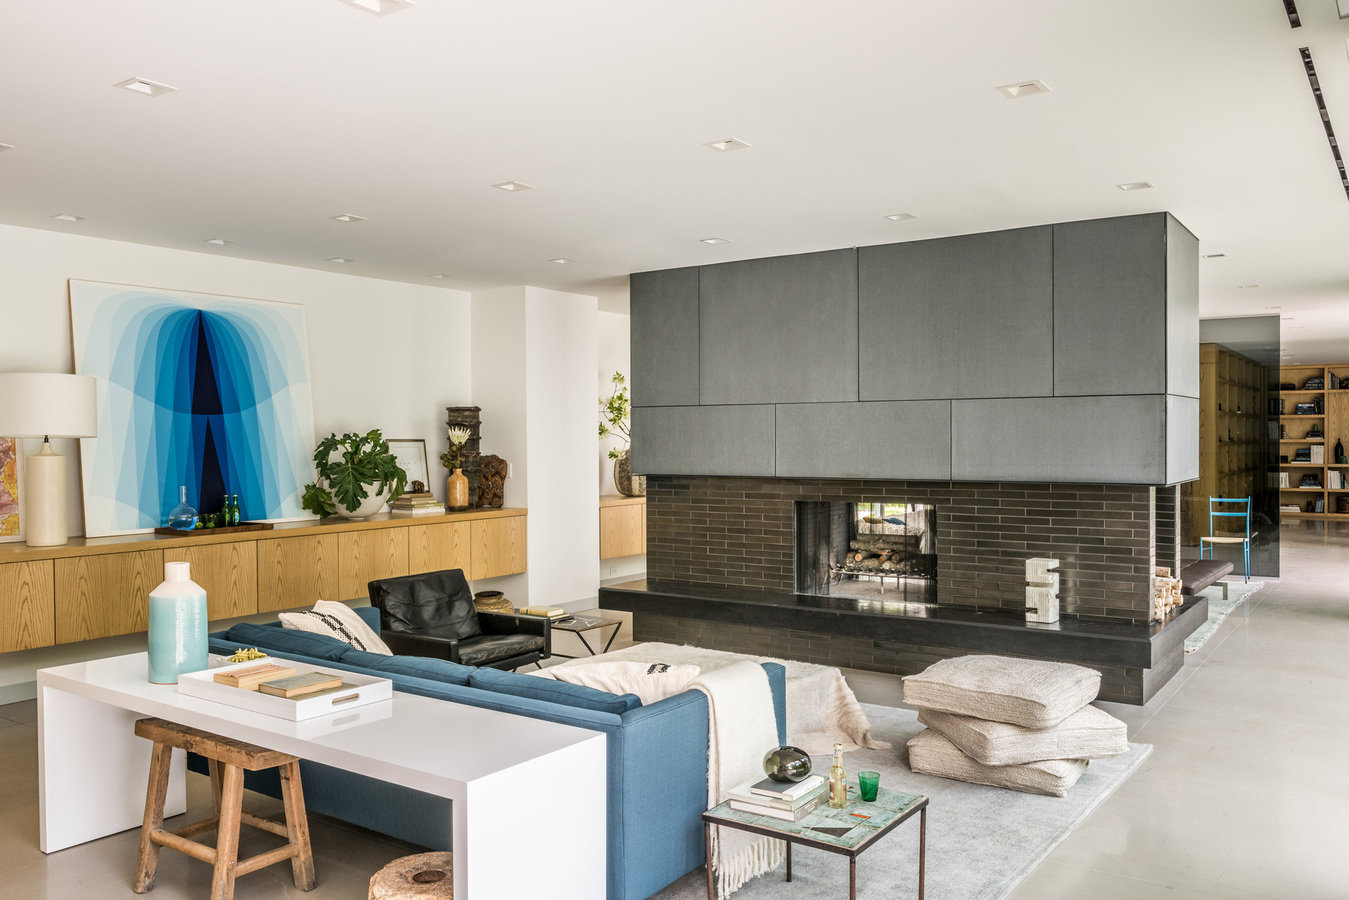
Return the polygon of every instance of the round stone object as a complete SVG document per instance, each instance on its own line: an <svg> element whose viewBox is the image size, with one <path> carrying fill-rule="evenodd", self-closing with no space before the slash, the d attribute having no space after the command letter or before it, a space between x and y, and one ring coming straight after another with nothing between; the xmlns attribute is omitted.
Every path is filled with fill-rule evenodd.
<svg viewBox="0 0 1349 900"><path fill-rule="evenodd" d="M428 897L437 900L453 900L453 885L452 852L428 852L394 860L373 876L369 886L368 900L423 900Z"/></svg>

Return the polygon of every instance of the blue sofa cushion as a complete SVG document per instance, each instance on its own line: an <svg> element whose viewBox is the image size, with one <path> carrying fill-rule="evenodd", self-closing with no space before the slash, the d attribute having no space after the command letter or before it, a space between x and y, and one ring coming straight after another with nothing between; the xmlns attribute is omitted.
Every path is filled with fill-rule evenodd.
<svg viewBox="0 0 1349 900"><path fill-rule="evenodd" d="M615 695L584 686L570 684L550 679L489 668L472 668L468 686L499 693L551 702L572 707L621 715L642 705L640 701L634 694Z"/></svg>
<svg viewBox="0 0 1349 900"><path fill-rule="evenodd" d="M344 664L361 666L384 673L399 674L468 687L473 667L459 664L443 659L397 655L387 656L359 651L353 651L343 659Z"/></svg>
<svg viewBox="0 0 1349 900"><path fill-rule="evenodd" d="M294 653L318 659L338 661L355 649L350 645L331 637L296 630L284 629L276 625L260 625L248 623L239 623L231 627L224 635L224 639L244 648L256 647Z"/></svg>

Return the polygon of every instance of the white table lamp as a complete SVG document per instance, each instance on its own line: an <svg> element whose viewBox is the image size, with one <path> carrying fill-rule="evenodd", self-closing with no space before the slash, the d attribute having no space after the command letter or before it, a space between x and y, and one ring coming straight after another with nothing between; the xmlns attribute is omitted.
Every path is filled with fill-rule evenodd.
<svg viewBox="0 0 1349 900"><path fill-rule="evenodd" d="M0 435L17 438L43 438L41 452L27 456L24 492L26 541L31 546L53 546L67 543L65 457L54 453L49 441L51 437L69 438L92 437L97 434L96 381L92 376L46 373L0 373Z"/></svg>

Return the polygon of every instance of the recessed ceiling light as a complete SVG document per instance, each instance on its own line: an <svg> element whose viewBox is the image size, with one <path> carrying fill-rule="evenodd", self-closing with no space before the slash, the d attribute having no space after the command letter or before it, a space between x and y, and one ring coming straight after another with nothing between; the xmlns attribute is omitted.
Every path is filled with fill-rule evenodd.
<svg viewBox="0 0 1349 900"><path fill-rule="evenodd" d="M234 242L229 240L220 238L214 238L212 239L208 239L204 241L206 243L219 246L227 245Z"/></svg>
<svg viewBox="0 0 1349 900"><path fill-rule="evenodd" d="M86 217L66 213L54 215L51 218L58 220L68 222L76 222L84 220Z"/></svg>
<svg viewBox="0 0 1349 900"><path fill-rule="evenodd" d="M148 96L159 96L176 90L175 87L138 77L134 77L118 83L113 87L121 88Z"/></svg>
<svg viewBox="0 0 1349 900"><path fill-rule="evenodd" d="M1271 306L1267 306L1263 308L1270 310L1277 310L1282 308L1282 305L1275 305Z"/></svg>
<svg viewBox="0 0 1349 900"><path fill-rule="evenodd" d="M1256 283L1249 283L1247 284L1238 285L1239 289L1256 289L1260 287L1260 285Z"/></svg>
<svg viewBox="0 0 1349 900"><path fill-rule="evenodd" d="M444 273L437 273L435 274L431 274L426 277L434 279L443 279L447 277Z"/></svg>
<svg viewBox="0 0 1349 900"><path fill-rule="evenodd" d="M997 86L997 90L1009 99L1019 99L1025 97L1047 93L1051 90L1043 81L1037 79L1028 81Z"/></svg>
<svg viewBox="0 0 1349 900"><path fill-rule="evenodd" d="M333 219L340 222L349 223L361 222L366 220L366 217L348 213L332 216Z"/></svg>
<svg viewBox="0 0 1349 900"><path fill-rule="evenodd" d="M5 144L0 142L0 153L5 151L14 149L14 145Z"/></svg>
<svg viewBox="0 0 1349 900"><path fill-rule="evenodd" d="M723 244L731 242L727 239L718 238L714 237L700 239L700 242L711 245Z"/></svg>
<svg viewBox="0 0 1349 900"><path fill-rule="evenodd" d="M721 140L713 141L702 144L711 149L721 152L727 152L749 148L751 145L744 141L734 138L729 138Z"/></svg>
<svg viewBox="0 0 1349 900"><path fill-rule="evenodd" d="M550 259L550 262L557 264L567 264L573 261L567 258L563 258L559 257Z"/></svg>
<svg viewBox="0 0 1349 900"><path fill-rule="evenodd" d="M333 263L340 264L344 264L354 262L354 260L350 258L339 257L328 258L327 261Z"/></svg>
<svg viewBox="0 0 1349 900"><path fill-rule="evenodd" d="M509 192L518 192L533 189L532 185L512 180L496 184L490 186L494 188Z"/></svg>
<svg viewBox="0 0 1349 900"><path fill-rule="evenodd" d="M1153 188L1153 183L1146 181L1139 181L1137 182L1122 183L1117 185L1119 189L1125 192L1149 189Z"/></svg>
<svg viewBox="0 0 1349 900"><path fill-rule="evenodd" d="M1226 254L1223 252L1216 252L1214 253L1204 254L1202 258L1208 259L1225 258Z"/></svg>
<svg viewBox="0 0 1349 900"><path fill-rule="evenodd" d="M342 0L346 4L379 16L387 15L415 5L416 0Z"/></svg>
<svg viewBox="0 0 1349 900"><path fill-rule="evenodd" d="M914 220L918 217L914 214L905 212L883 216L888 220L896 222Z"/></svg>

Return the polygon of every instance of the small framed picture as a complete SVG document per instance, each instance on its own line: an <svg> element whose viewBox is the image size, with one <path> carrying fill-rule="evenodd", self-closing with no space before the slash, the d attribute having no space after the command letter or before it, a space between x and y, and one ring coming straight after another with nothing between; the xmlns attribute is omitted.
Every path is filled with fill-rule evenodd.
<svg viewBox="0 0 1349 900"><path fill-rule="evenodd" d="M411 485L413 481L420 481L429 489L428 465L425 439L388 439L388 443L391 451L397 458L399 465L407 475L407 485Z"/></svg>
<svg viewBox="0 0 1349 900"><path fill-rule="evenodd" d="M22 482L22 443L18 439L0 436L0 542L17 541L24 539L23 518L20 497L20 486Z"/></svg>

